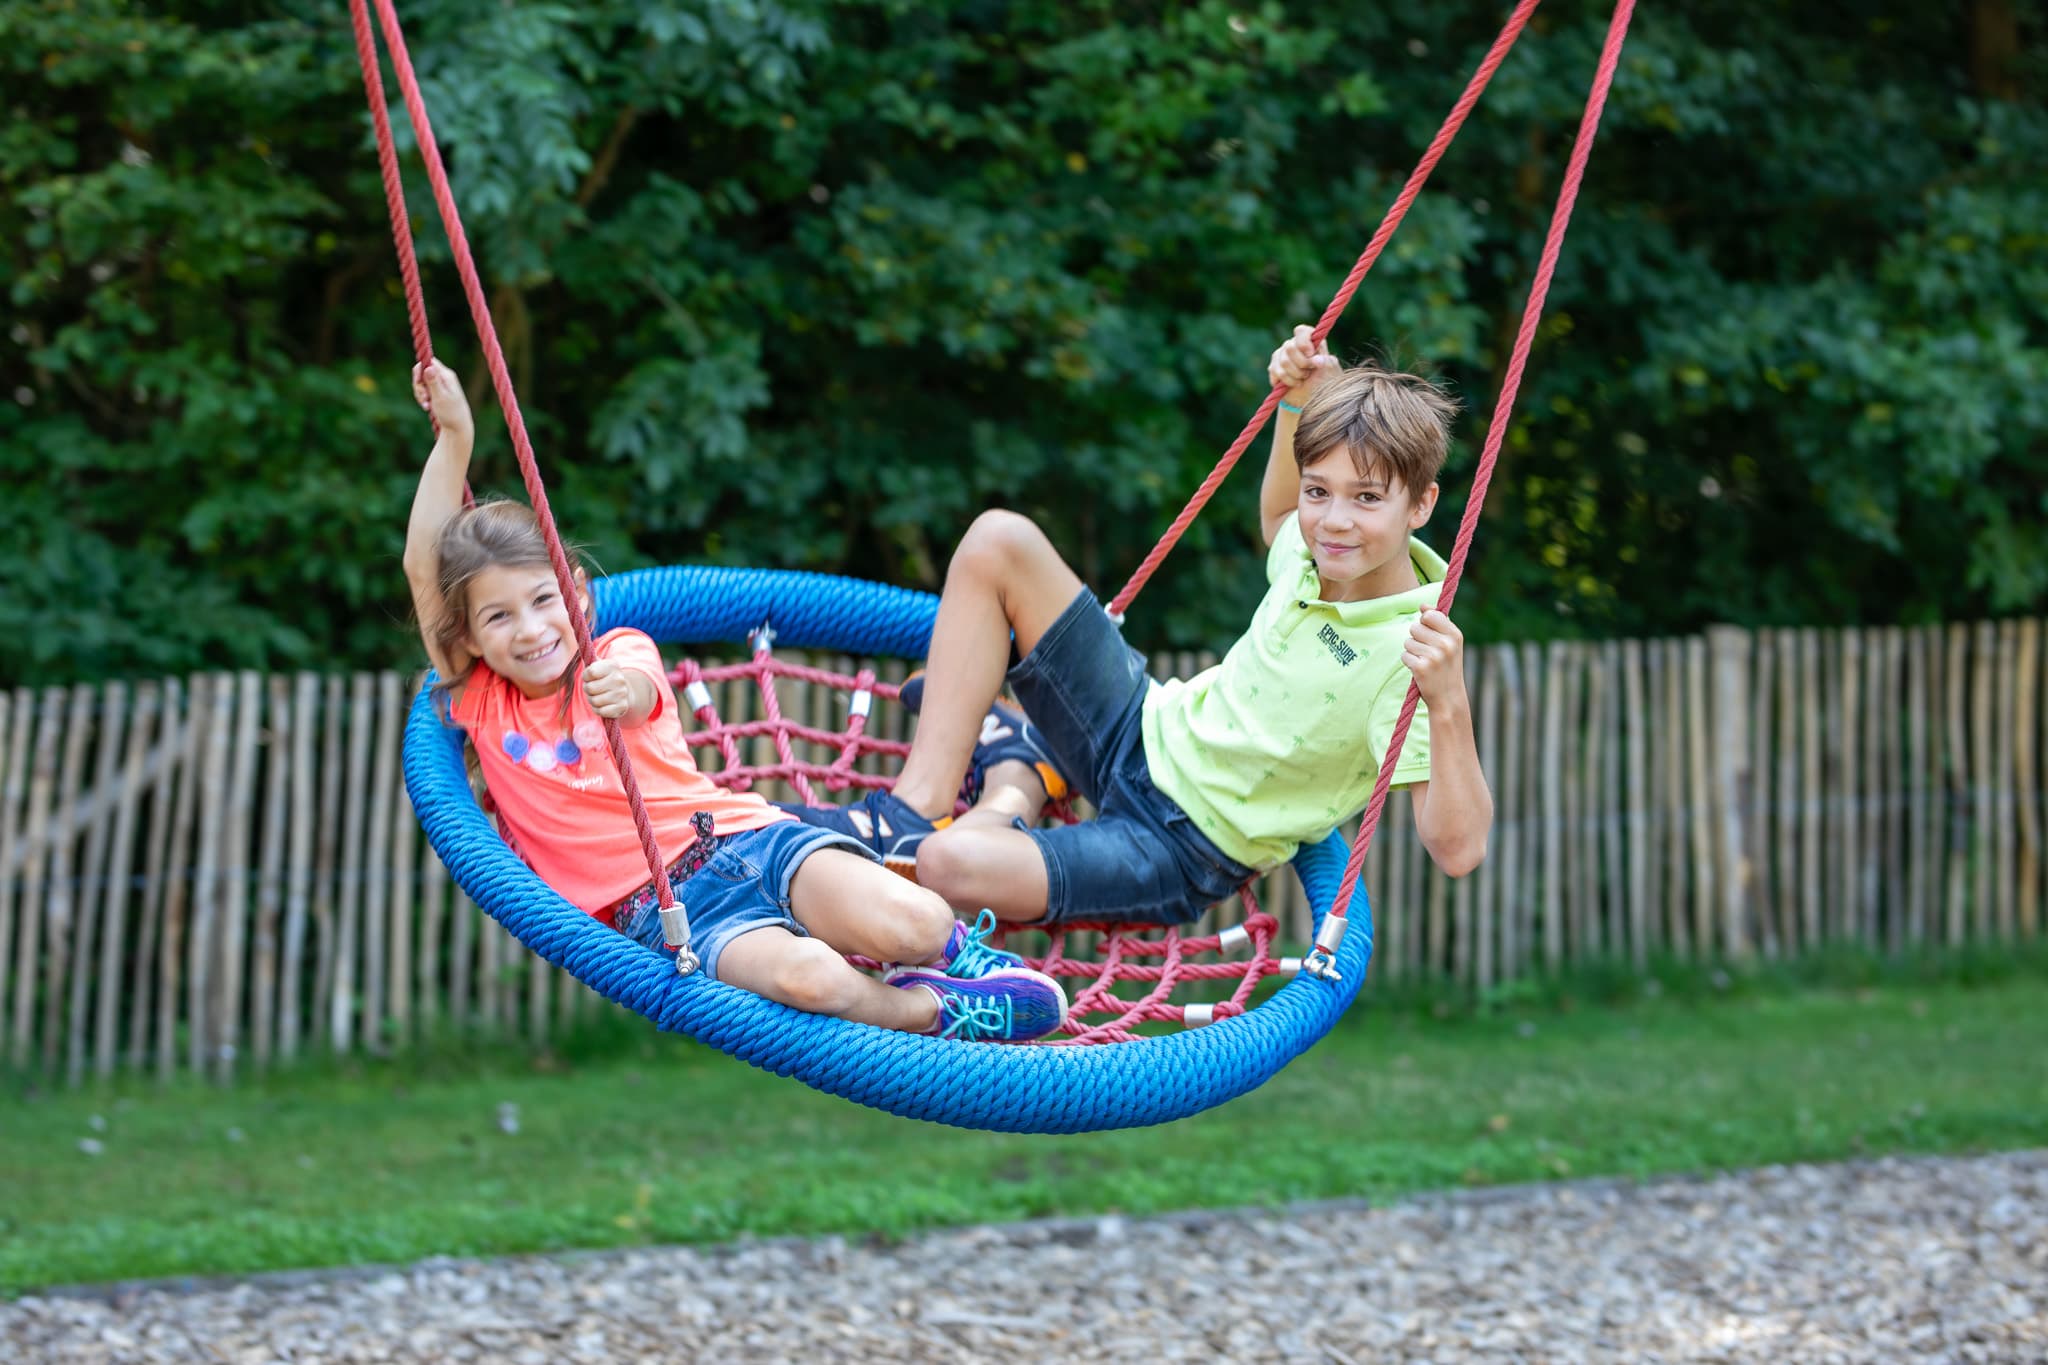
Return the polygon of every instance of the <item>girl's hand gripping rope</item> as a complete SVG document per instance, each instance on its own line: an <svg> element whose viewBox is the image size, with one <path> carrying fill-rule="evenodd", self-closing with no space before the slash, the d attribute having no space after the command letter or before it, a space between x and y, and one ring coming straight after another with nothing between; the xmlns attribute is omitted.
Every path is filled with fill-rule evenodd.
<svg viewBox="0 0 2048 1365"><path fill-rule="evenodd" d="M436 360L423 366L416 363L412 371L413 391L417 402L432 415L441 432L467 444L473 441L473 420L466 396L453 371Z"/></svg>

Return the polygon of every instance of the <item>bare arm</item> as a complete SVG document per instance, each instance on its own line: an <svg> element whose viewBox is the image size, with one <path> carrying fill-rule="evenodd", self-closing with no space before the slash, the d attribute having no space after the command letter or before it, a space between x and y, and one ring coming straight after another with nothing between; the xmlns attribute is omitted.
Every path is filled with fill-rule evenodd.
<svg viewBox="0 0 2048 1365"><path fill-rule="evenodd" d="M426 461L409 516L403 563L422 637L430 661L442 679L458 678L471 664L468 652L443 646L440 640L446 608L440 596L438 543L443 527L461 508L473 442L473 423L459 383L447 367L433 362L424 371L416 365L414 376L415 395L433 412L441 432Z"/></svg>
<svg viewBox="0 0 2048 1365"><path fill-rule="evenodd" d="M1486 855L1493 817L1492 798L1477 755L1470 703L1463 681L1462 636L1446 614L1432 609L1413 627L1405 657L1428 706L1430 741L1430 780L1410 788L1417 831L1432 860L1449 876L1461 878L1477 868Z"/></svg>
<svg viewBox="0 0 2048 1365"><path fill-rule="evenodd" d="M1270 547L1286 519L1298 511L1300 475L1294 454L1294 439L1300 415L1284 406L1275 413L1272 447L1262 480L1260 494L1260 522L1264 543ZM1302 324L1274 353L1269 363L1268 377L1273 386L1288 385L1282 401L1296 409L1304 405L1315 384L1325 373L1335 373L1340 367L1325 345L1312 342L1312 329Z"/></svg>

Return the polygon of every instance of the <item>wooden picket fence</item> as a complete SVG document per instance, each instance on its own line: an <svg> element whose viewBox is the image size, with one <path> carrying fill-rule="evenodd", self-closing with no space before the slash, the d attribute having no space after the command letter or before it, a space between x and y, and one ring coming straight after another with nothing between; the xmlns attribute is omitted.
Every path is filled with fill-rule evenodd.
<svg viewBox="0 0 2048 1365"><path fill-rule="evenodd" d="M1490 856L1475 875L1453 882L1434 871L1415 837L1408 802L1396 799L1365 868L1379 938L1373 971L1388 978L1447 977L1477 988L1587 962L1784 956L1839 942L1886 950L2029 938L2040 931L2044 867L2042 621L2033 619L1904 629L1715 630L1685 639L1485 645L1468 654L1477 736L1498 811ZM607 1006L564 974L537 961L461 895L420 835L400 781L399 748L413 683L398 673L272 676L247 673L0 693L0 1066L78 1081L125 1068L233 1075L306 1055L401 1047L429 1031L470 1030L544 1037ZM843 696L784 683L783 712L831 729L843 724ZM1307 938L1308 912L1295 879L1283 870L1260 889L1294 940ZM753 684L729 684L717 701L728 719L755 715ZM1181 654L1154 660L1160 673L1189 673L1208 660ZM907 718L882 706L874 724L900 738ZM881 661L881 677L898 681L905 665Z"/></svg>

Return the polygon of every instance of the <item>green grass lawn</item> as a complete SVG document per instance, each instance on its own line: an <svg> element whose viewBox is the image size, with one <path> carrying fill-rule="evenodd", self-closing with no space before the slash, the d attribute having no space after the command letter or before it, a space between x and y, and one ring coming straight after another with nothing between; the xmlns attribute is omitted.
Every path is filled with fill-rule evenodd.
<svg viewBox="0 0 2048 1365"><path fill-rule="evenodd" d="M1645 1175L1891 1152L1950 1152L2048 1143L2048 976L2034 969L1979 983L1894 981L1855 989L1754 987L1577 1009L1558 993L1511 1009L1439 1018L1420 1008L1360 1008L1329 1039L1253 1096L1169 1127L1064 1139L961 1132L870 1112L637 1026L622 1026L565 1054L457 1053L291 1075L230 1090L129 1082L111 1091L45 1094L17 1083L0 1108L0 1291L82 1281L793 1233L898 1233L941 1224L1118 1210L1133 1213L1603 1174Z"/></svg>

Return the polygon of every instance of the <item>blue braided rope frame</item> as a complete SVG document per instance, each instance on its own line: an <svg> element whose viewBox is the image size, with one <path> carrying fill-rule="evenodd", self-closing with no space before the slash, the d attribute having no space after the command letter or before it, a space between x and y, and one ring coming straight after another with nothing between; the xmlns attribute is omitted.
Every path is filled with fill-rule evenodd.
<svg viewBox="0 0 2048 1365"><path fill-rule="evenodd" d="M1363 894L1353 900L1350 933L1338 953L1339 982L1299 976L1254 1009L1203 1028L1112 1045L1057 1048L962 1043L912 1035L793 1010L739 989L674 971L673 961L597 923L556 894L511 853L472 798L461 757L462 733L440 723L424 686L410 714L403 746L406 786L427 838L466 893L533 952L665 1030L685 1033L754 1065L873 1108L967 1128L1012 1132L1067 1133L1158 1124L1190 1115L1251 1091L1323 1036L1353 1000L1367 968L1374 934ZM740 642L765 621L785 646L911 659L924 655L937 606L930 594L812 573L673 566L622 574L596 583L597 615L606 628L629 624L666 643ZM1294 862L1320 926L1334 898L1348 851L1340 835L1301 851Z"/></svg>

